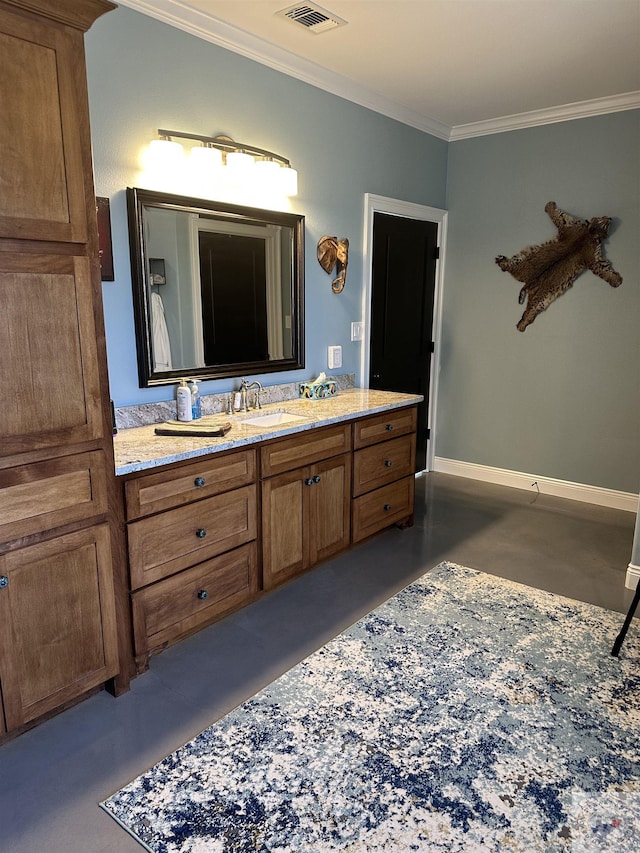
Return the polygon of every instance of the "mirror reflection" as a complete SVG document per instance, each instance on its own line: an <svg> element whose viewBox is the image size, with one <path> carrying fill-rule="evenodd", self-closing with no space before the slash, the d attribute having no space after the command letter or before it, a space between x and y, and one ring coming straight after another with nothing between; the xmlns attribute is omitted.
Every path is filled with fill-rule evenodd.
<svg viewBox="0 0 640 853"><path fill-rule="evenodd" d="M295 369L304 366L303 294L304 216L244 207L131 188L127 190L140 387L174 382L181 377L217 378Z"/></svg>

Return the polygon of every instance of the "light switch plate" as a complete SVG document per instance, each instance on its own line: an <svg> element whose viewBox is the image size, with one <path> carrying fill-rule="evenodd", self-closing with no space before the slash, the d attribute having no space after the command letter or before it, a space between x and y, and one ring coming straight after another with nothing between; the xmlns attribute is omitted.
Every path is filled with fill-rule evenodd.
<svg viewBox="0 0 640 853"><path fill-rule="evenodd" d="M328 346L328 365L329 369L334 369L342 367L342 347L338 345L334 346Z"/></svg>

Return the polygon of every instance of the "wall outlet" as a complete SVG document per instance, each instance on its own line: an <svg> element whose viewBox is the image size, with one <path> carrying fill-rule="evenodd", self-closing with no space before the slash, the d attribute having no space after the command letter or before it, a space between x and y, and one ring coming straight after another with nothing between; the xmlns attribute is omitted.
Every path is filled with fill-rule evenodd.
<svg viewBox="0 0 640 853"><path fill-rule="evenodd" d="M363 340L363 328L364 324L361 322L351 322L351 341L359 341Z"/></svg>
<svg viewBox="0 0 640 853"><path fill-rule="evenodd" d="M342 367L342 347L338 345L339 346L328 346L328 366L330 369L334 369Z"/></svg>

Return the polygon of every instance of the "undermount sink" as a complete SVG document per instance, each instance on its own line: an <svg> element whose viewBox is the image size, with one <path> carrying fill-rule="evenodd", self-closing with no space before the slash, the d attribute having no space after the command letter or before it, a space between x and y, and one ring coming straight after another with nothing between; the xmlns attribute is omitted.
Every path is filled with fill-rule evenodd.
<svg viewBox="0 0 640 853"><path fill-rule="evenodd" d="M274 426L285 424L289 424L307 420L306 417L285 412L277 412L267 414L259 415L243 418L240 422L247 425L263 427Z"/></svg>

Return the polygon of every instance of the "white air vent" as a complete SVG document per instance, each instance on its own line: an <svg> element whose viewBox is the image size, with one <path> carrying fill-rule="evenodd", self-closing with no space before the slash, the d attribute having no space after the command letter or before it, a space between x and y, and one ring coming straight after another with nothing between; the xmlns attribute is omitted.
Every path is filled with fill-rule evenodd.
<svg viewBox="0 0 640 853"><path fill-rule="evenodd" d="M309 3L300 3L279 11L275 14L285 17L294 22L317 34L349 23L319 6Z"/></svg>

